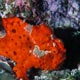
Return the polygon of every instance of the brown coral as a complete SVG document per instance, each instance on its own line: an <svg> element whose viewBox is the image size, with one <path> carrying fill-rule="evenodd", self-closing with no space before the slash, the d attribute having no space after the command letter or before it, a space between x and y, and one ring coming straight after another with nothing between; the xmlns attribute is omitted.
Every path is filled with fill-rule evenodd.
<svg viewBox="0 0 80 80"><path fill-rule="evenodd" d="M16 66L13 69L16 74L18 78L23 78L23 80L28 80L26 76L26 71L32 67L39 68L46 70L53 70L58 69L59 65L64 61L65 57L65 51L63 43L58 38L54 37L54 35L51 29L49 28L44 24L33 26L29 24L24 22L18 18L16 17L12 18L7 18L3 19L3 24L7 34L6 35L4 38L0 38L0 55L2 55L12 59L16 62Z"/></svg>

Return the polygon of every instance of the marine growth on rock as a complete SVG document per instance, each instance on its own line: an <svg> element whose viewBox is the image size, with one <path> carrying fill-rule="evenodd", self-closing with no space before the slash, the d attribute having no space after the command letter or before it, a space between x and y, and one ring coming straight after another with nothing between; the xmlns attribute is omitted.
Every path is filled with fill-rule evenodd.
<svg viewBox="0 0 80 80"><path fill-rule="evenodd" d="M9 17L14 16L23 17L24 19L30 21L28 22L32 22L36 24L39 24L44 22L51 27L56 28L58 27L63 28L71 27L76 29L80 28L80 5L79 7L80 3L80 0L0 0L0 15L3 17ZM35 18L35 22L34 20Z"/></svg>

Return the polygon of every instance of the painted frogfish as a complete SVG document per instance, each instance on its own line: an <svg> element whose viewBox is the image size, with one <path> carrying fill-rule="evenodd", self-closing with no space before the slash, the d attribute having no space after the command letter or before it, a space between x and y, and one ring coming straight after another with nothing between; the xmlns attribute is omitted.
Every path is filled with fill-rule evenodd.
<svg viewBox="0 0 80 80"><path fill-rule="evenodd" d="M2 18L3 25L6 32L6 34L1 35L1 31L0 34L0 55L2 55L11 59L15 61L16 63L16 64L13 68L13 70L16 74L19 79L22 78L24 80L28 80L27 74L26 73L29 69L33 67L35 68L39 68L43 70L55 70L59 68L61 64L65 59L66 57L65 58L66 53L65 55L66 50L65 49L62 41L56 37L51 29L43 23L44 24L36 25L31 25L28 23L24 21L19 18L15 17L11 18Z"/></svg>

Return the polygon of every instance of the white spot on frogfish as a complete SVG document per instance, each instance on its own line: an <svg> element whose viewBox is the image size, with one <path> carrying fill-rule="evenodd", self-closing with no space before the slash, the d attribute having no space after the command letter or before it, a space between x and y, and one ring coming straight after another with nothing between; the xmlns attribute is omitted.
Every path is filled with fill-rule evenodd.
<svg viewBox="0 0 80 80"><path fill-rule="evenodd" d="M56 47L56 43L53 42L53 47Z"/></svg>
<svg viewBox="0 0 80 80"><path fill-rule="evenodd" d="M54 40L53 34L50 35L51 40Z"/></svg>
<svg viewBox="0 0 80 80"><path fill-rule="evenodd" d="M28 25L23 28L31 34L32 32L33 25L28 24Z"/></svg>
<svg viewBox="0 0 80 80"><path fill-rule="evenodd" d="M39 57L39 58L44 56L45 54L48 55L46 54L51 53L51 51L45 50L40 50L39 46L37 45L34 46L33 54L38 57Z"/></svg>

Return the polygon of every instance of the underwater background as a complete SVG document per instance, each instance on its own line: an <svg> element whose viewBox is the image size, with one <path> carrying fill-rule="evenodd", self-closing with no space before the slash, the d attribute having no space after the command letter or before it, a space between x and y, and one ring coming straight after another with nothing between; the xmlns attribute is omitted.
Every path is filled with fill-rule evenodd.
<svg viewBox="0 0 80 80"><path fill-rule="evenodd" d="M38 25L44 23L50 27L53 31L56 36L61 39L64 44L64 45L66 49L66 59L62 65L61 66L59 70L55 71L43 70L34 68L34 67L32 68L28 71L26 73L28 76L29 80L80 80L80 0L0 0L0 16L3 18L15 17L16 16L23 20L24 21L29 23L33 25ZM0 58L0 80L17 80L16 76L12 69L12 68L16 63L14 61L7 58L1 55ZM19 79L22 80L24 79Z"/></svg>

